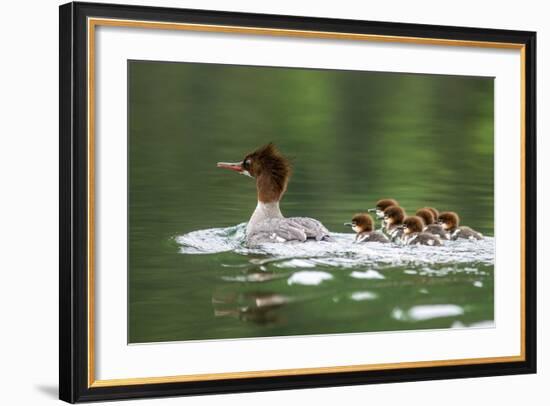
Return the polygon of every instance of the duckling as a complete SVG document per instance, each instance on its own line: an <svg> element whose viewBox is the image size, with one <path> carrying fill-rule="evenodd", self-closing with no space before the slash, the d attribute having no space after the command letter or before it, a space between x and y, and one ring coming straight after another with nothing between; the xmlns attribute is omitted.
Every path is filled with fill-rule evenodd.
<svg viewBox="0 0 550 406"><path fill-rule="evenodd" d="M375 208L368 209L368 212L374 212L375 214L378 219L383 219L384 217L384 210L389 207L392 206L399 206L398 202L396 200L392 199L381 199L377 201L376 206Z"/></svg>
<svg viewBox="0 0 550 406"><path fill-rule="evenodd" d="M460 219L457 213L451 211L441 213L438 218L438 223L442 225L445 230L450 233L450 239L455 240L462 238L472 240L479 240L483 239L483 235L469 227L465 226L459 226Z"/></svg>
<svg viewBox="0 0 550 406"><path fill-rule="evenodd" d="M450 233L443 229L443 228L440 224L436 224L432 209L437 212L437 210L428 208L418 209L415 215L419 217L423 220L425 226L423 231L436 235L444 239L449 240L450 238Z"/></svg>
<svg viewBox="0 0 550 406"><path fill-rule="evenodd" d="M353 231L357 233L355 240L356 243L369 242L377 242L386 243L391 242L386 235L379 231L374 231L373 220L371 216L365 213L360 213L355 215L350 223L344 223L344 225L352 227Z"/></svg>
<svg viewBox="0 0 550 406"><path fill-rule="evenodd" d="M424 227L424 224L421 217L417 216L409 216L411 217L406 217L403 223L403 241L405 245L421 245L438 246L442 245L440 238L436 235L423 231Z"/></svg>
<svg viewBox="0 0 550 406"><path fill-rule="evenodd" d="M439 211L436 209L432 207L424 207L424 209L426 209L430 211L433 215L434 219L434 223L437 223L437 219L439 218Z"/></svg>
<svg viewBox="0 0 550 406"><path fill-rule="evenodd" d="M391 240L395 242L399 242L403 234L403 230L402 226L405 216L405 212L400 206L393 206L387 207L384 211L384 230Z"/></svg>

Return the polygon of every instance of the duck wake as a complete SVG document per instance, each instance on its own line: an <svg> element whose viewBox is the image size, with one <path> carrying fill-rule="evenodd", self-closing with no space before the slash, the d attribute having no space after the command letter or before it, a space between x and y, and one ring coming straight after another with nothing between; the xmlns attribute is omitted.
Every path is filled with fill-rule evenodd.
<svg viewBox="0 0 550 406"><path fill-rule="evenodd" d="M363 244L354 243L355 234L331 233L331 241L317 241L278 243L268 243L252 248L245 245L246 222L233 227L199 230L175 237L181 254L213 254L225 252L232 252L242 255L266 255L262 261L280 263L289 268L306 268L321 265L329 267L349 268L369 266L394 266L444 264L475 264L494 265L494 237L487 237L479 241L462 240L452 241L445 241L442 247L419 246L402 246L394 244L369 243Z"/></svg>

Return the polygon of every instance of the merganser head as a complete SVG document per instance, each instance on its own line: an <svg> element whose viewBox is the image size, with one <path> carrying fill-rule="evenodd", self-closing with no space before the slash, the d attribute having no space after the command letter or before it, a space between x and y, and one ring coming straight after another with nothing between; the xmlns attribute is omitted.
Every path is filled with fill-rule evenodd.
<svg viewBox="0 0 550 406"><path fill-rule="evenodd" d="M401 225L405 217L405 213L403 209L401 207L397 206L393 206L387 207L384 211L384 220L387 225Z"/></svg>
<svg viewBox="0 0 550 406"><path fill-rule="evenodd" d="M373 220L371 216L365 213L359 213L354 215L350 223L343 223L347 226L351 226L354 232L359 233L365 232L369 232L373 231Z"/></svg>
<svg viewBox="0 0 550 406"><path fill-rule="evenodd" d="M404 219L403 223L404 231L403 231L405 235L413 233L418 233L423 231L424 225L422 218L418 216L409 216Z"/></svg>
<svg viewBox="0 0 550 406"><path fill-rule="evenodd" d="M368 209L369 212L375 212L377 217L379 218L383 218L384 216L384 210L389 207L392 206L399 206L398 202L396 200L392 199L381 199L377 201L375 208Z"/></svg>
<svg viewBox="0 0 550 406"><path fill-rule="evenodd" d="M422 219L425 225L429 225L434 223L435 219L433 213L428 208L425 208L417 210L416 215Z"/></svg>
<svg viewBox="0 0 550 406"><path fill-rule="evenodd" d="M273 143L269 143L253 152L247 154L241 162L232 163L224 162L218 162L216 167L229 169L256 179L259 200L266 203L280 200L286 189L291 172L291 166L289 160L282 155Z"/></svg>
<svg viewBox="0 0 550 406"><path fill-rule="evenodd" d="M432 207L426 207L423 209L427 209L433 214L434 220L435 223L439 217L439 211L436 209Z"/></svg>
<svg viewBox="0 0 550 406"><path fill-rule="evenodd" d="M452 230L458 227L460 222L460 220L458 214L454 212L444 212L439 215L438 220L438 224L442 225L442 227L446 230Z"/></svg>

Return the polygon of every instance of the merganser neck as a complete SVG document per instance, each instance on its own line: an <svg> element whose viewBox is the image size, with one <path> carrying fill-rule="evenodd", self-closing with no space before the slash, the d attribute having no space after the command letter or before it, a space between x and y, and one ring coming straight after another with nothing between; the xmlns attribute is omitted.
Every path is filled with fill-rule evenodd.
<svg viewBox="0 0 550 406"><path fill-rule="evenodd" d="M257 176L256 180L257 198L259 202L268 203L279 202L286 190L288 179L288 174L281 175L273 172L269 172L267 173L262 173Z"/></svg>
<svg viewBox="0 0 550 406"><path fill-rule="evenodd" d="M269 219L280 218L284 218L280 210L278 201L266 203L258 201L256 208L251 217L247 225L247 235L258 224L264 221Z"/></svg>

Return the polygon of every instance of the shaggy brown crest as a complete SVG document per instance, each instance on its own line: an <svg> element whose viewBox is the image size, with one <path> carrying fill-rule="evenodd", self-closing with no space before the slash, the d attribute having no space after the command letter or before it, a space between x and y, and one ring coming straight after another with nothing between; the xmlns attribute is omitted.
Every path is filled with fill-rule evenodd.
<svg viewBox="0 0 550 406"><path fill-rule="evenodd" d="M391 206L399 206L398 202L396 200L392 199L380 199L376 204L376 209L383 211L387 208Z"/></svg>
<svg viewBox="0 0 550 406"><path fill-rule="evenodd" d="M362 232L369 232L373 231L373 220L371 216L365 213L357 213L352 219L352 223L360 228L361 228Z"/></svg>
<svg viewBox="0 0 550 406"><path fill-rule="evenodd" d="M384 217L390 218L394 221L393 222L394 225L403 223L402 222L405 217L405 213L403 209L401 207L397 206L390 206L384 210Z"/></svg>
<svg viewBox="0 0 550 406"><path fill-rule="evenodd" d="M435 219L433 213L428 208L425 208L417 210L416 215L417 216L421 217L425 225L429 225L434 223Z"/></svg>
<svg viewBox="0 0 550 406"><path fill-rule="evenodd" d="M438 222L446 225L448 230L452 230L458 227L460 222L458 214L454 212L444 212L439 215Z"/></svg>
<svg viewBox="0 0 550 406"><path fill-rule="evenodd" d="M259 148L245 157L242 164L244 170L248 171L249 174L256 179L258 194L258 200L266 203L280 200L286 189L291 173L291 166L289 160L282 155L272 142Z"/></svg>
<svg viewBox="0 0 550 406"><path fill-rule="evenodd" d="M403 223L406 229L410 233L422 232L424 225L422 218L418 216L408 216L410 217L406 217Z"/></svg>

